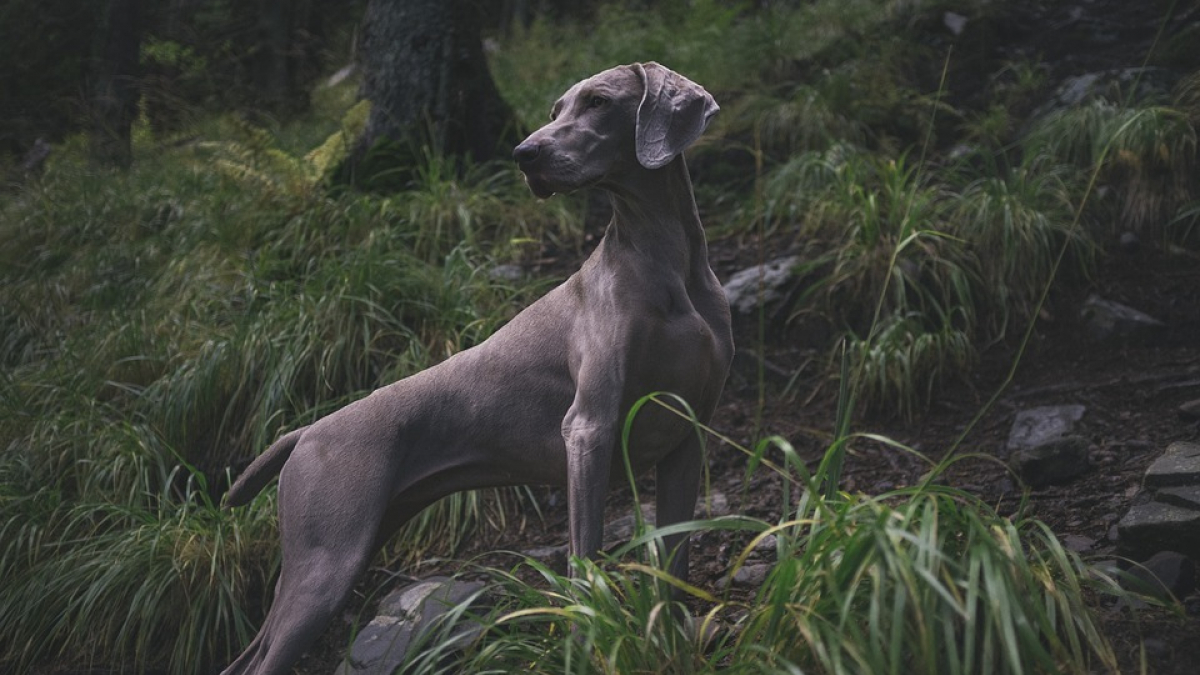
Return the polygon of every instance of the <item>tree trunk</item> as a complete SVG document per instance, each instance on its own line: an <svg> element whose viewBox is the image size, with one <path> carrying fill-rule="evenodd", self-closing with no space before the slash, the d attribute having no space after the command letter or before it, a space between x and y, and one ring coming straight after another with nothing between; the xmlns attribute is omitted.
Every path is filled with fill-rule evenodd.
<svg viewBox="0 0 1200 675"><path fill-rule="evenodd" d="M480 161L505 153L517 139L513 113L499 94L489 72L482 44L478 8L473 0L370 0L366 9L360 59L365 73L361 94L372 102L372 111L356 156L361 160L366 151L385 139L409 161L416 159L418 149L429 147L435 154Z"/></svg>
<svg viewBox="0 0 1200 675"><path fill-rule="evenodd" d="M127 168L132 162L131 128L137 114L139 92L137 79L141 41L141 0L108 0L98 34L95 56L93 60L91 87L91 124L90 153L93 160L103 165Z"/></svg>
<svg viewBox="0 0 1200 675"><path fill-rule="evenodd" d="M300 81L299 71L306 56L306 47L301 36L308 28L310 3L306 0L259 0L257 14L257 42L254 63L254 78L258 92L257 105L268 112L279 114L290 114L306 108L308 103L307 95Z"/></svg>

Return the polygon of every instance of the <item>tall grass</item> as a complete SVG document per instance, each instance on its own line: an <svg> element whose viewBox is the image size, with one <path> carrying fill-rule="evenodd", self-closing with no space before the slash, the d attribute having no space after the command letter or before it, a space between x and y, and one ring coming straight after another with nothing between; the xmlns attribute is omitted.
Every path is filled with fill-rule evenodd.
<svg viewBox="0 0 1200 675"><path fill-rule="evenodd" d="M1083 229L1074 227L1075 196L1082 192L1079 174L1066 165L1059 164L1044 156L1035 156L1010 169L995 167L990 175L975 178L957 192L950 207L961 238L976 250L981 284L990 296L989 333L1004 335L1011 315L1024 320L1044 289L1054 280L1057 252L1067 244L1069 256L1086 275L1094 261L1096 244Z"/></svg>
<svg viewBox="0 0 1200 675"><path fill-rule="evenodd" d="M1117 584L1062 547L1049 528L1035 520L1004 518L973 496L931 482L873 497L820 490L831 460L813 476L786 441L773 438L748 451L759 464L785 473L782 517L776 522L737 516L686 523L642 534L616 555L633 554L643 560L573 561L574 576L565 578L530 560L511 572L490 571L495 606L474 643L443 649L468 613L461 606L430 634L439 636L409 652L409 672L509 672L516 669L536 673L1085 673L1116 666L1116 658L1095 617L1094 594L1120 592ZM679 531L737 533L747 544L731 558L731 575L772 540L774 560L762 586L748 598L731 591L717 595L670 577L656 565L661 537ZM845 450L832 445L831 455Z"/></svg>
<svg viewBox="0 0 1200 675"><path fill-rule="evenodd" d="M769 214L789 227L812 248L825 248L799 267L805 284L803 312L819 311L845 330L850 342L859 401L870 408L895 410L910 418L928 401L936 385L961 373L973 362L978 309L986 307L977 261L960 240L947 186L938 184L904 156L887 161L851 147L836 146L822 153L806 153L774 172L766 186Z"/></svg>
<svg viewBox="0 0 1200 675"><path fill-rule="evenodd" d="M237 139L164 148L139 134L138 162L130 173L100 173L87 166L72 143L63 148L42 180L0 204L0 321L5 328L0 381L0 571L0 665L18 670L44 666L105 667L120 663L181 674L212 671L248 639L265 604L277 561L273 490L248 509L229 514L216 507L231 463L265 448L276 435L483 340L520 308L545 282L500 282L488 273L497 263L520 262L545 234L570 247L579 233L573 202L536 211L514 169L479 166L464 176L443 174L431 158L422 182L389 197L327 191L314 154L289 154L264 130L243 130ZM456 496L415 519L397 556L452 552L477 522L503 520L516 502L486 493ZM336 134L315 152L339 142Z"/></svg>
<svg viewBox="0 0 1200 675"><path fill-rule="evenodd" d="M1087 170L1098 169L1100 181L1113 189L1111 218L1097 218L1094 228L1099 236L1110 238L1124 230L1150 234L1160 238L1165 236L1164 225L1180 207L1196 197L1193 178L1197 170L1197 129L1187 114L1177 107L1158 105L1126 105L1098 99L1087 104L1057 112L1042 120L1030 133L1027 144L1061 160Z"/></svg>
<svg viewBox="0 0 1200 675"><path fill-rule="evenodd" d="M262 604L277 560L278 543L271 509L258 509L236 514L221 510L208 495L203 476L164 464L143 448L130 447L128 461L142 464L140 489L127 494L92 492L84 499L72 498L69 490L51 483L38 486L36 472L10 456L1 464L6 493L0 501L0 570L7 582L0 601L0 663L21 673L47 661L83 668L121 663L166 665L172 672L209 672L230 657L231 647L247 640L255 628L246 608ZM152 484L161 474L162 484Z"/></svg>

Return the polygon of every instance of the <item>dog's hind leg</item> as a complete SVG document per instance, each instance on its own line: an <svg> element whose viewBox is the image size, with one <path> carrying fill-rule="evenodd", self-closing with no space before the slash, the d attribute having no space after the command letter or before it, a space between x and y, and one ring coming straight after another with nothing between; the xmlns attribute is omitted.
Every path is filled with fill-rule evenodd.
<svg viewBox="0 0 1200 675"><path fill-rule="evenodd" d="M281 675L288 672L350 598L355 584L375 553L378 534L388 496L386 481L377 478L354 485L325 476L323 481L303 481L300 477L315 475L304 466L306 459L299 451L283 472L280 489L280 532L283 545L282 569L276 587L276 596L263 626L247 650L225 671L224 675Z"/></svg>

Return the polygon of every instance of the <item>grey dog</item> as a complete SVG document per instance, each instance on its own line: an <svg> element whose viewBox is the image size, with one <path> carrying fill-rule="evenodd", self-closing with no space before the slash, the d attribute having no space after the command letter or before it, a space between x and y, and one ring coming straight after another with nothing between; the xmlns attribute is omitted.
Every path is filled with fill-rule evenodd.
<svg viewBox="0 0 1200 675"><path fill-rule="evenodd" d="M727 299L708 263L707 246L682 152L700 136L719 107L703 87L656 63L613 67L573 86L553 106L550 123L530 135L513 153L533 194L540 198L594 186L609 193L614 215L600 244L572 277L522 311L489 339L426 370L382 388L312 424L284 435L250 465L229 490L227 506L244 505L278 473L282 568L272 606L258 634L225 674L273 675L286 672L327 626L380 546L406 521L441 497L463 490L512 485L566 486L571 555L593 556L602 543L604 503L611 477L622 475L621 433L625 417L638 398L665 391L688 402L701 421L707 421L716 405L734 352ZM687 421L659 406L646 406L633 422L628 453L636 472L655 467L658 526L692 518L703 462L699 436ZM675 536L666 543L675 550L670 571L685 577L688 563L684 538Z"/></svg>

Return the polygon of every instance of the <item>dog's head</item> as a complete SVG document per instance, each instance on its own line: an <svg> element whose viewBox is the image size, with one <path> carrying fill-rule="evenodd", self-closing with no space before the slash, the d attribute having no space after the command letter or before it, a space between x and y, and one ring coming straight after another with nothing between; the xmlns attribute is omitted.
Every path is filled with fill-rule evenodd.
<svg viewBox="0 0 1200 675"><path fill-rule="evenodd" d="M534 194L540 198L599 184L615 174L627 175L639 169L654 170L668 165L699 137L720 107L703 87L659 64L651 62L614 67L577 83L555 102L551 111L551 121L516 147L513 154Z"/></svg>

